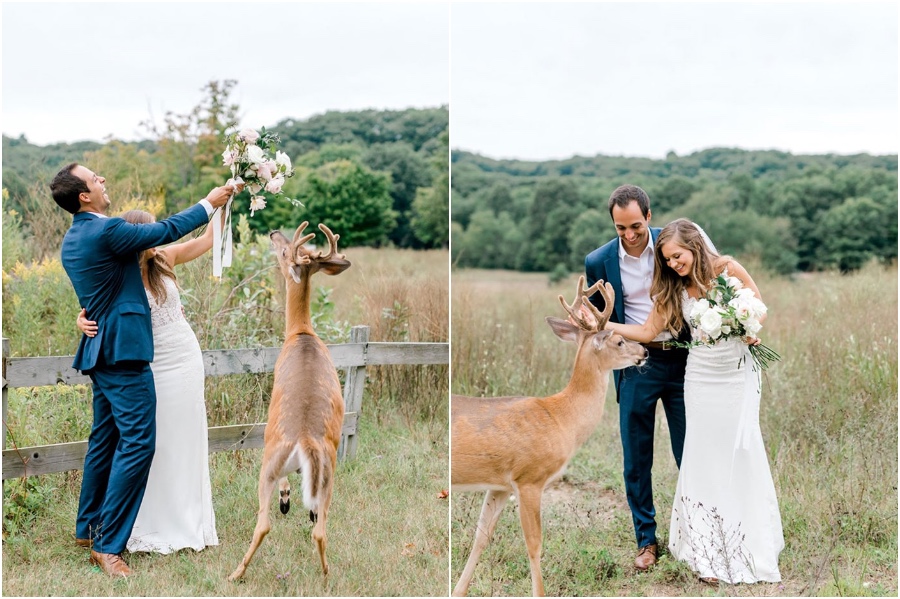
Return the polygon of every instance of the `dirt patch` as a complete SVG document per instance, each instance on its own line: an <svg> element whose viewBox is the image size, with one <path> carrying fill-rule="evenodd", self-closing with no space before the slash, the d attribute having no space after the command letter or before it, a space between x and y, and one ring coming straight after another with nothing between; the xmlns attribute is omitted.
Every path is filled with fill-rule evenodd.
<svg viewBox="0 0 900 599"><path fill-rule="evenodd" d="M543 505L549 507L567 508L581 518L599 519L606 522L611 521L615 513L620 510L629 510L626 498L594 481L574 482L562 479L545 488L543 496Z"/></svg>

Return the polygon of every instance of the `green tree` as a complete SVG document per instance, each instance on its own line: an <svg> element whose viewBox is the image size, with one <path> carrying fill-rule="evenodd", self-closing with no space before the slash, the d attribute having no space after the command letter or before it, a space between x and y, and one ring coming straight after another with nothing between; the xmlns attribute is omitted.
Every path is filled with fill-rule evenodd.
<svg viewBox="0 0 900 599"><path fill-rule="evenodd" d="M374 171L389 172L391 179L390 193L393 201L393 210L398 215L397 224L390 237L391 241L399 247L422 247L413 231L411 220L413 216L413 203L416 199L420 188L426 188L431 185L432 173L427 160L414 151L408 143L402 142L376 144L368 147L362 158L362 163ZM448 170L446 160L444 160L444 171ZM431 239L433 231L426 234ZM446 230L442 236L446 240Z"/></svg>
<svg viewBox="0 0 900 599"><path fill-rule="evenodd" d="M886 212L884 208L869 198L849 198L839 205L833 207L824 214L819 224L818 237L822 240L819 249L819 262L824 265L835 266L843 272L859 269L869 260L877 256L886 229L885 220ZM896 211L893 222L896 223Z"/></svg>
<svg viewBox="0 0 900 599"><path fill-rule="evenodd" d="M583 270L585 256L591 252L615 237L616 233L614 225L608 213L595 209L588 209L577 216L572 225L568 235L568 241L571 252L569 266L571 271L578 271Z"/></svg>
<svg viewBox="0 0 900 599"><path fill-rule="evenodd" d="M580 201L579 192L570 179L551 179L539 183L535 191L533 202L529 210L526 232L527 239L521 257L523 269L534 271L550 271L560 262L568 264L570 260L570 253L568 231L578 214Z"/></svg>
<svg viewBox="0 0 900 599"><path fill-rule="evenodd" d="M498 215L488 209L480 209L473 214L469 226L462 237L459 259L459 264L479 268L514 268L517 258L516 253L521 244L521 236L515 224L507 212L502 212Z"/></svg>
<svg viewBox="0 0 900 599"><path fill-rule="evenodd" d="M342 160L326 164L307 173L301 182L297 196L304 206L301 210L295 212L291 222L287 221L280 226L290 228L298 226L303 219L315 225L322 223L341 236L342 247L357 246L379 246L387 243L396 222L396 216L391 207L392 201L389 193L390 181L387 175L374 172L359 164L348 160Z"/></svg>
<svg viewBox="0 0 900 599"><path fill-rule="evenodd" d="M229 175L228 170L221 166L221 154L225 147L225 132L236 127L239 106L229 100L237 80L225 80L208 82L201 90L206 95L189 113L180 115L169 111L164 115L162 124L157 124L152 118L141 123L155 139L157 147L156 156L168 178L165 212L170 213L177 212L204 197L212 187L222 185Z"/></svg>
<svg viewBox="0 0 900 599"><path fill-rule="evenodd" d="M412 207L411 226L417 239L426 247L447 247L449 240L449 195L450 191L449 170L449 131L444 131L439 138L440 144L440 149L434 152L431 161L431 167L434 174L434 182L431 188L418 188Z"/></svg>

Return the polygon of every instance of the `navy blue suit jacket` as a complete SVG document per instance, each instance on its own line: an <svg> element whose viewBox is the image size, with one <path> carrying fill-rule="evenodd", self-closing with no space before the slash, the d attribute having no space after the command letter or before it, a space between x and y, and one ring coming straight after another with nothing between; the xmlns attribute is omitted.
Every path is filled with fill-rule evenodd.
<svg viewBox="0 0 900 599"><path fill-rule="evenodd" d="M624 303L618 251L619 251L619 238L617 237L587 255L585 259L585 273L588 286L592 285L599 280L603 280L611 284L615 292L614 307L609 319L613 322L624 323ZM604 309L605 303L600 293L595 293L589 300L600 310ZM651 227L650 230L654 246L658 236L662 229ZM614 370L614 378L617 394L619 388L620 370Z"/></svg>
<svg viewBox="0 0 900 599"><path fill-rule="evenodd" d="M72 225L65 235L61 250L62 263L72 283L81 306L86 309L87 318L97 322L97 335L93 337L82 336L72 367L85 373L99 364L112 365L122 361L152 362L154 354L149 305L141 278L139 256L141 251L177 240L208 221L205 207L198 204L165 220L150 224L130 224L120 218L103 218L91 213L75 213Z"/></svg>

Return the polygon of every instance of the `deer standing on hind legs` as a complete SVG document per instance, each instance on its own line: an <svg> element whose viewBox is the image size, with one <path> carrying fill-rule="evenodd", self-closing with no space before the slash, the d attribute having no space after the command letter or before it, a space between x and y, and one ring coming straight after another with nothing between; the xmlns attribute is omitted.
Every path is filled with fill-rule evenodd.
<svg viewBox="0 0 900 599"><path fill-rule="evenodd" d="M270 529L268 505L277 481L279 487L281 512L287 513L290 506L290 488L286 475L295 471L302 473L303 500L314 524L312 535L320 557L323 573L326 577L329 569L326 558L326 524L335 475L337 450L343 425L344 405L340 383L328 349L313 329L310 314L311 278L317 271L336 276L351 265L336 249L339 236L323 225L318 225L329 241L328 253L302 247L316 235L302 233L309 222L302 222L291 241L278 231L272 232L270 236L281 272L286 281L286 334L284 344L275 365L273 389L264 438L264 451L258 487L259 511L251 544L241 563L230 576L229 581L242 577L251 559Z"/></svg>
<svg viewBox="0 0 900 599"><path fill-rule="evenodd" d="M544 590L540 564L542 538L541 521L541 498L546 486L561 475L570 459L595 429L602 416L610 371L645 363L648 352L644 347L604 328L614 306L614 292L610 284L600 281L584 290L584 277L580 277L575 301L569 306L560 294L559 299L569 316L568 321L547 316L546 320L559 339L574 342L578 348L570 381L562 391L548 397L517 397L483 398L456 396L451 397L451 487L459 491L486 491L471 553L453 593L456 597L466 594L479 558L490 539L502 511L512 492L518 496L521 523L530 563L533 596L544 596ZM606 307L601 314L587 299L598 289L606 301Z"/></svg>

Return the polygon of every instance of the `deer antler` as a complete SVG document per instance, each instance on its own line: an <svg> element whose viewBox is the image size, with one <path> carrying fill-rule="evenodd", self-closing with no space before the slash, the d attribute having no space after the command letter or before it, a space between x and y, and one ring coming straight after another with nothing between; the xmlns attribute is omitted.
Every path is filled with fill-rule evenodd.
<svg viewBox="0 0 900 599"><path fill-rule="evenodd" d="M614 292L610 283L599 280L589 288L585 288L585 278L581 275L578 282L576 297L571 305L567 304L563 296L559 295L559 300L563 307L569 315L574 324L585 330L592 331L598 331L603 329L607 323L613 308ZM605 306L602 313L587 299L592 295L599 290L605 301ZM584 313L585 307L589 312Z"/></svg>
<svg viewBox="0 0 900 599"><path fill-rule="evenodd" d="M296 231L294 237L292 241L292 245L294 248L298 248L302 246L315 237L314 233L307 234L301 238L302 233L308 225L308 221L303 221Z"/></svg>
<svg viewBox="0 0 900 599"><path fill-rule="evenodd" d="M319 224L318 227L325 235L329 242L329 249L328 254L323 255L321 251L319 253L316 259L322 261L336 258L343 259L345 255L337 253L337 243L341 236L334 234L325 224Z"/></svg>

